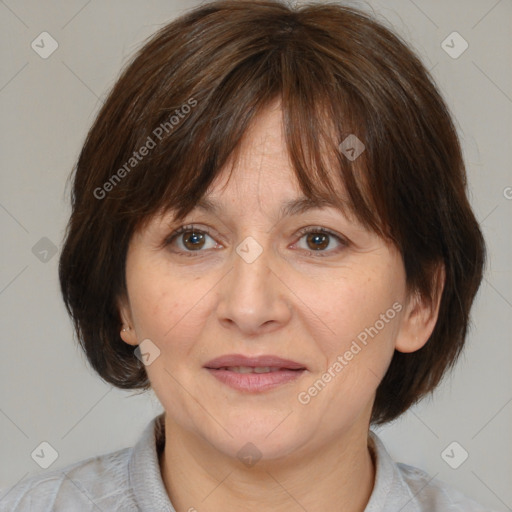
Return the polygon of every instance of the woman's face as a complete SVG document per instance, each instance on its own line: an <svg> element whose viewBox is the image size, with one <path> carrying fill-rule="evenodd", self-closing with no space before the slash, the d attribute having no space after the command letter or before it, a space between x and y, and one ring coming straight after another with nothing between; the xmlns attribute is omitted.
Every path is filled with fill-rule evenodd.
<svg viewBox="0 0 512 512"><path fill-rule="evenodd" d="M172 225L172 214L154 220L145 231L133 236L127 255L126 270L128 302L121 307L123 319L133 330L121 333L125 341L134 345L146 340L140 347L148 359L146 368L152 387L165 409L168 420L189 434L195 434L225 454L234 457L250 441L266 459L314 450L353 432L366 432L376 389L399 342L406 346L410 331L407 325L405 271L399 251L334 208L325 206L279 217L283 205L302 196L289 162L281 130L281 111L277 108L263 112L246 136L239 163L226 187L223 173L206 196L217 208L215 212L197 208L179 225ZM178 235L164 247L159 247L175 228L192 224L194 228ZM311 235L299 231L310 226ZM318 233L320 227L335 234ZM213 360L225 356L234 356L229 360Z"/></svg>

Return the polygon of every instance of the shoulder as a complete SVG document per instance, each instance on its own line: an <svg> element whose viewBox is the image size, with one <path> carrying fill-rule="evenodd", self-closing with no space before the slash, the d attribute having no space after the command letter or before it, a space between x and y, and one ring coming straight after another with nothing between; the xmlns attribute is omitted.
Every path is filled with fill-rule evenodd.
<svg viewBox="0 0 512 512"><path fill-rule="evenodd" d="M374 488L365 512L395 512L399 510L403 512L494 512L482 506L453 487L422 470L407 464L394 461L381 440L375 432L370 431L370 441L369 446L374 458L376 469Z"/></svg>
<svg viewBox="0 0 512 512"><path fill-rule="evenodd" d="M425 512L439 511L448 512L493 512L488 508L486 508L471 499L455 488L444 482L431 476L421 469L402 463L396 463L397 468L410 491L412 500L416 503L418 511Z"/></svg>
<svg viewBox="0 0 512 512"><path fill-rule="evenodd" d="M132 495L129 483L128 470L128 462L133 448L125 448L99 456L89 458L52 471L34 475L23 480L10 489L6 490L0 498L0 511L19 512L37 511L42 512L57 512L73 510L80 510L84 512L102 510L120 510L133 511L137 510Z"/></svg>

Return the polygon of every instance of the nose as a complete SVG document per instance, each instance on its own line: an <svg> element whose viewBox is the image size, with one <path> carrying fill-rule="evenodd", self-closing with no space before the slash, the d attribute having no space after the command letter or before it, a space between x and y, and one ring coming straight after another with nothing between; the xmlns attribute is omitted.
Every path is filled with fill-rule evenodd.
<svg viewBox="0 0 512 512"><path fill-rule="evenodd" d="M291 317L290 297L292 293L286 285L286 278L278 270L277 258L271 248L263 248L253 237L248 237L237 247L237 251L233 253L232 263L233 267L226 277L221 280L219 290L220 296L217 308L218 319L226 328L237 329L246 336L271 332L285 325Z"/></svg>

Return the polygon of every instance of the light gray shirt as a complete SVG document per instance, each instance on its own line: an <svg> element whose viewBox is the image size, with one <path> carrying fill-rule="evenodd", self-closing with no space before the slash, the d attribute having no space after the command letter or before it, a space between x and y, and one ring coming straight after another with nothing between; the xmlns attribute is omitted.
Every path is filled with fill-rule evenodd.
<svg viewBox="0 0 512 512"><path fill-rule="evenodd" d="M62 468L28 477L0 496L0 511L5 512L102 512L175 512L162 480L158 457L165 444L164 413L161 413L148 424L135 446L95 457L89 458ZM393 461L378 436L370 430L376 466L374 489L364 512L493 512L466 497L458 491L442 482L431 478L427 473L414 467ZM191 503L187 512L201 511L201 505Z"/></svg>

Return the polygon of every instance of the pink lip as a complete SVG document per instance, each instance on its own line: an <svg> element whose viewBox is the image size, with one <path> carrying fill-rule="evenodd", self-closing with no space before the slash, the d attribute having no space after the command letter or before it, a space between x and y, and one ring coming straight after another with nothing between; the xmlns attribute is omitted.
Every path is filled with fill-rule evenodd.
<svg viewBox="0 0 512 512"><path fill-rule="evenodd" d="M233 354L219 357L207 363L205 367L216 379L229 386L240 391L251 392L262 392L292 381L299 378L305 371L306 367L297 362L273 356L246 357L246 356ZM278 371L263 373L238 373L228 370L227 367L238 367L236 366L259 367L280 367Z"/></svg>
<svg viewBox="0 0 512 512"><path fill-rule="evenodd" d="M213 369L217 369L225 367L239 366L256 367L277 367L285 369L294 370L306 369L306 366L294 361L281 358L277 356L270 355L266 355L254 357L249 357L237 354L228 354L230 355L221 356L212 360L205 364L205 368Z"/></svg>

